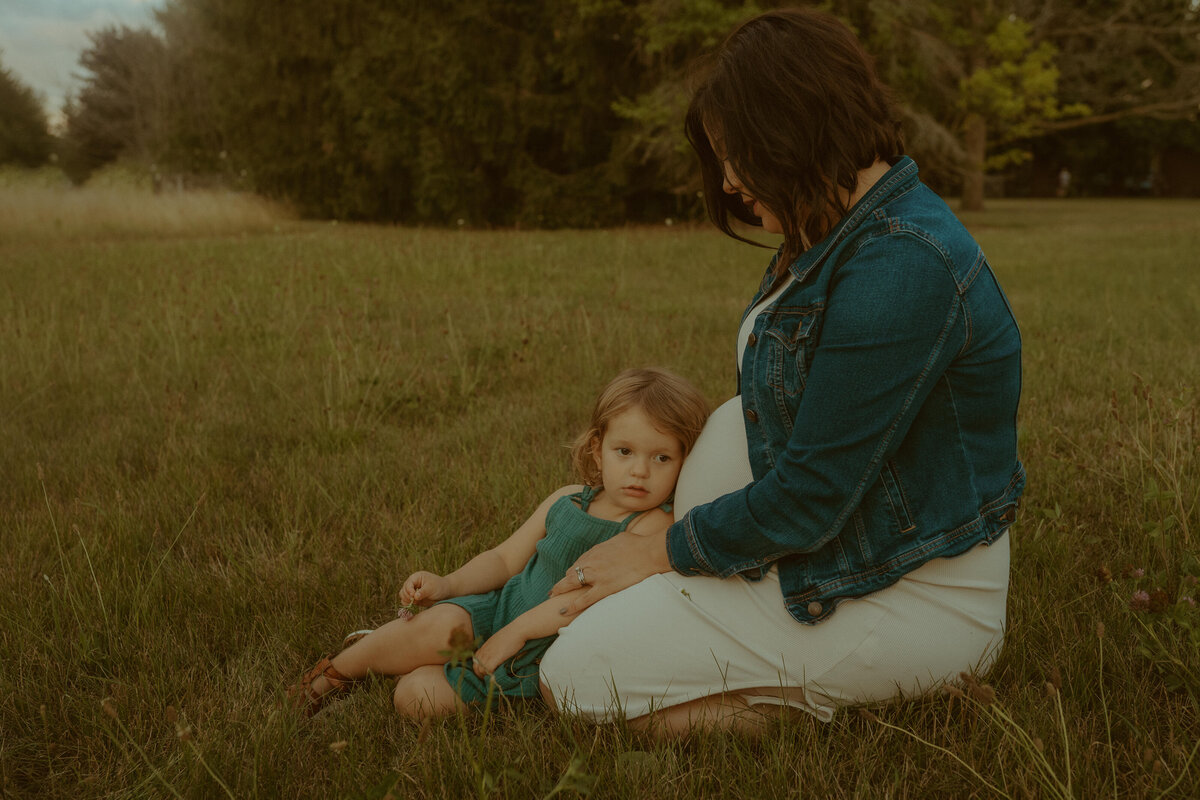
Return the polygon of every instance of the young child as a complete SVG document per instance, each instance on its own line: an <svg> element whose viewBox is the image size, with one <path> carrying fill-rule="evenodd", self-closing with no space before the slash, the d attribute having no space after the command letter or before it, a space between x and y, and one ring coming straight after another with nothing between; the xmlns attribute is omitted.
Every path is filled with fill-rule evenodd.
<svg viewBox="0 0 1200 800"><path fill-rule="evenodd" d="M687 380L659 368L625 370L606 386L597 399L588 428L572 447L572 463L584 485L570 485L555 492L505 541L445 576L419 570L408 577L400 593L402 603L427 608L412 618L397 618L356 640L336 656L323 658L288 692L298 707L309 716L369 674L400 675L393 698L398 713L415 718L448 714L467 704L485 701L491 680L497 685L493 692L514 697L538 696L537 664L561 628L571 620L559 612L573 594L548 597L549 591L579 556L595 545L623 531L638 534L662 531L673 522L670 503L681 466L707 418L707 403ZM484 642L470 659L450 662L446 653L480 637ZM577 573L582 592L587 577Z"/></svg>

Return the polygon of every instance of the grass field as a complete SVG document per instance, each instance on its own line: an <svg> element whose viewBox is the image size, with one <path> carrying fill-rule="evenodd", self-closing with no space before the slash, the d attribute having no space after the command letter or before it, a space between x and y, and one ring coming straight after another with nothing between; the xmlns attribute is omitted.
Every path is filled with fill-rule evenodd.
<svg viewBox="0 0 1200 800"><path fill-rule="evenodd" d="M569 480L566 450L597 388L623 366L660 363L692 377L715 404L732 394L733 329L767 256L700 226L579 232L443 231L296 222L235 195L191 207L178 195L100 198L74 217L34 203L26 188L0 189L0 795L14 797L572 797L1156 797L1196 797L1200 783L1200 614L1194 606L1200 532L1200 345L1200 201L999 201L965 220L984 245L1022 324L1026 366L1019 435L1030 483L1015 530L1007 646L984 686L816 721L784 719L760 740L715 734L659 745L617 726L596 728L531 706L413 727L390 712L390 684L380 680L306 724L287 710L282 688L346 632L394 615L399 584L412 568L449 569L504 536L550 491Z"/></svg>

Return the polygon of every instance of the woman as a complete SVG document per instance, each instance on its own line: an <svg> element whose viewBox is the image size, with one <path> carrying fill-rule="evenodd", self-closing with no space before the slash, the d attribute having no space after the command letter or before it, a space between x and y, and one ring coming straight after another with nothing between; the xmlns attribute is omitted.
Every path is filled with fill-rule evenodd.
<svg viewBox="0 0 1200 800"><path fill-rule="evenodd" d="M1016 453L1016 415L1020 384L1020 339L1011 311L979 247L941 200L920 183L916 165L904 156L894 106L853 34L835 18L813 9L764 13L737 28L710 59L689 108L686 129L701 162L710 216L718 228L735 238L730 217L785 237L743 319L738 339L739 395L714 412L680 476L674 525L656 537L618 536L580 556L554 591L591 587L563 609L569 614L597 603L567 628L542 661L543 693L555 706L601 720L622 716L669 734L701 726L755 728L771 706L794 706L829 720L836 706L926 692L966 670L986 669L1002 643L1009 566L1007 532L1025 481Z"/></svg>

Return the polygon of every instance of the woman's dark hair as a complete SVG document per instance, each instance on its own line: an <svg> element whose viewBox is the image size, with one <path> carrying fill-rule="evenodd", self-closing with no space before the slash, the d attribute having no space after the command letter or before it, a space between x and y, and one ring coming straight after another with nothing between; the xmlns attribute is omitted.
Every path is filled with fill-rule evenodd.
<svg viewBox="0 0 1200 800"><path fill-rule="evenodd" d="M749 241L733 231L729 216L751 225L762 225L739 197L722 191L726 159L749 192L780 220L786 240L774 267L778 278L803 251L824 237L848 210L839 188L851 196L857 187L857 174L875 161L904 153L899 120L890 90L877 78L872 60L846 25L830 14L807 7L770 11L747 21L734 30L717 49L698 64L698 80L686 118L686 135L699 156L709 217L720 230L738 240Z"/></svg>

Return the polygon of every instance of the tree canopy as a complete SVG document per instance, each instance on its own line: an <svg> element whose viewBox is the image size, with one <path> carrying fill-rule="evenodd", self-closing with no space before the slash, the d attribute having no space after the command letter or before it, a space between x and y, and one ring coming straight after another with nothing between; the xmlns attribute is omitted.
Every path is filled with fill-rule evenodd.
<svg viewBox="0 0 1200 800"><path fill-rule="evenodd" d="M67 144L63 168L75 179L81 179L96 168L122 155L140 161L152 160L164 137L165 120L161 112L170 89L165 74L166 53L163 41L148 30L123 27L105 27L88 35L92 44L81 54L80 64L87 72L88 78L78 95L69 100L65 113L67 122L65 140Z"/></svg>
<svg viewBox="0 0 1200 800"><path fill-rule="evenodd" d="M114 27L97 32L81 59L86 80L66 110L69 162L80 177L108 159L127 158L189 176L207 176L289 200L306 214L339 218L481 225L586 226L699 212L693 160L681 132L689 63L737 23L761 10L754 0L357 0L170 0L157 14L162 33ZM1035 142L1082 127L1155 117L1194 121L1200 102L1200 30L1196 0L987 0L969 3L938 0L830 0L826 5L856 29L904 105L908 146L939 190L962 189L968 206L982 202L984 171L1012 168L1039 150Z"/></svg>
<svg viewBox="0 0 1200 800"><path fill-rule="evenodd" d="M45 163L52 153L52 140L48 131L46 115L36 94L0 63L0 165L9 164L31 167Z"/></svg>

